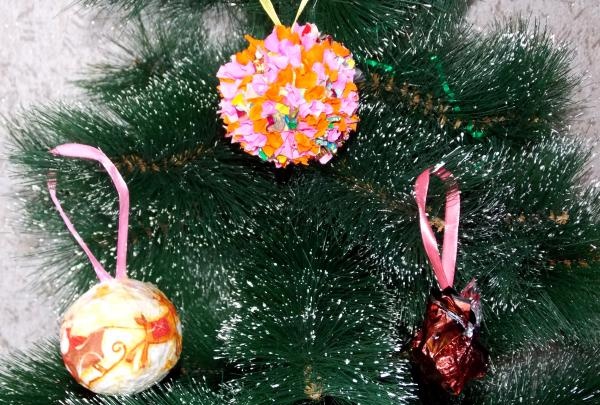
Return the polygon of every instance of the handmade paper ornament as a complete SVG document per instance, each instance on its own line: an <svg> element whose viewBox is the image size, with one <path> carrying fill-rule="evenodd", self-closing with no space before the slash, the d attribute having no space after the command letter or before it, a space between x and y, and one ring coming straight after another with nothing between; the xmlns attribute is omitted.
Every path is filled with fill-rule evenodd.
<svg viewBox="0 0 600 405"><path fill-rule="evenodd" d="M273 32L263 40L258 40L246 35L250 47L232 56L231 61L220 68L217 74L221 99L219 111L226 127L226 136L231 138L232 143L240 144L244 151L283 168L290 164L307 164L313 159L323 164L329 161L357 127L359 119L357 115L359 96L354 80L356 73L355 62L350 51L331 37L320 33L314 24L298 25L296 21L309 1L303 0L292 27L282 26L270 0L260 0L275 25Z"/></svg>
<svg viewBox="0 0 600 405"><path fill-rule="evenodd" d="M68 229L89 258L100 282L79 298L65 313L60 330L60 349L65 366L77 382L92 391L101 394L115 395L130 394L142 391L161 380L178 361L182 347L181 325L175 307L157 287L151 284L129 279L126 272L126 261L129 205L129 196L126 184L114 165L99 149L79 144L62 144L50 152L57 156L88 159L100 162L109 174L119 194L119 210L116 271L116 278L112 277L95 257L80 236L63 210L56 194L56 180L51 174L48 184L50 196Z"/></svg>
<svg viewBox="0 0 600 405"><path fill-rule="evenodd" d="M434 288L429 298L424 322L422 328L418 330L411 344L412 359L418 366L424 379L440 386L454 395L459 395L466 383L472 379L485 377L487 365L487 352L478 341L480 324L482 319L481 300L474 280L470 282L459 295L453 286L457 249L460 208L460 194L456 183L447 191L446 202L443 249L441 258L437 242L426 213L426 201L431 173L445 181L451 178L451 173L442 167L436 170L427 169L417 179L415 186L415 194L419 212L420 229L424 247L441 289Z"/></svg>

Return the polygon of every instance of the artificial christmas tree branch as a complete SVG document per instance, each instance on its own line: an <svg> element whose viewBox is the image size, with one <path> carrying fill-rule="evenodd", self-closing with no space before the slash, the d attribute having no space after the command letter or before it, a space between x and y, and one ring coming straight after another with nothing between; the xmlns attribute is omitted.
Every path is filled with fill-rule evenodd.
<svg viewBox="0 0 600 405"><path fill-rule="evenodd" d="M159 403L319 404L457 403L513 403L522 397L533 403L592 400L598 396L593 347L598 341L598 247L600 243L600 190L582 181L590 157L585 145L566 135L575 78L570 68L571 52L535 23L510 22L497 25L487 34L474 33L464 20L467 1L320 1L309 4L303 16L352 51L362 74L358 130L327 165L275 169L227 141L220 119L217 71L242 45L242 33L262 38L273 28L257 1L226 1L95 0L87 3L122 10L131 22L130 40L120 44L123 52L91 70L88 78L77 83L89 93L85 106L53 105L37 109L12 121L13 155L22 172L29 229L54 240L39 254L47 259L36 283L52 290L62 309L90 285L91 277L42 191L48 171L56 172L61 200L103 265L110 268L115 261L107 248L114 245L115 198L99 167L49 158L47 151L63 142L84 142L101 148L118 165L132 194L129 264L131 276L157 282L180 309L185 342L180 366L163 385L138 396L110 399L91 396L72 385L59 360L55 343L8 360L0 367L1 401L27 404L45 397L52 403L126 404ZM434 392L411 373L406 350L423 319L429 287L435 285L420 238L412 185L423 169L442 165L453 172L461 189L462 210L456 285L478 278L484 309L482 337L492 357L489 377L470 385L460 397ZM426 211L440 238L444 232L444 184L432 180ZM215 11L229 17L222 20L223 40L209 44L207 28ZM291 22L299 4L284 0L273 2L282 21Z"/></svg>
<svg viewBox="0 0 600 405"><path fill-rule="evenodd" d="M545 345L540 347L530 348L506 357L496 366L484 391L474 395L476 403L489 404L509 403L558 404L584 403L588 401L594 401L598 394L598 353L597 349L581 346Z"/></svg>

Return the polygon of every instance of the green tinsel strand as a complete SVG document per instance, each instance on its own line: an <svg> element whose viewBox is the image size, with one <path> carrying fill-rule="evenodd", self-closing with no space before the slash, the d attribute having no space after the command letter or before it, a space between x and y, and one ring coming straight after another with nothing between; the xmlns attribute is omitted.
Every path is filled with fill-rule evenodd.
<svg viewBox="0 0 600 405"><path fill-rule="evenodd" d="M364 62L367 66L374 68L379 69L385 72L386 73L392 73L393 76L395 72L392 65L387 64L371 59L365 59ZM359 57L355 57L359 60L363 59Z"/></svg>
<svg viewBox="0 0 600 405"><path fill-rule="evenodd" d="M452 111L457 114L461 112L461 108L458 104L454 91L451 89L444 71L443 66L437 55L431 56L431 60L435 65L443 89L449 101L453 106ZM356 59L360 61L362 60L368 67L380 70L386 73L390 73L393 77L395 74L394 69L392 65L377 61L373 59L364 59L360 56L356 56ZM480 130L476 130L473 122L469 122L465 128L466 130L473 138L478 139L483 138L485 135L484 131Z"/></svg>
<svg viewBox="0 0 600 405"><path fill-rule="evenodd" d="M430 59L434 64L438 73L439 78L443 89L449 101L453 106L453 112L460 113L461 109L457 102L456 96L449 84L446 76L443 67L442 63L437 55L432 55ZM465 129L473 138L478 139L482 138L486 134L481 130L474 130L474 122L469 122Z"/></svg>

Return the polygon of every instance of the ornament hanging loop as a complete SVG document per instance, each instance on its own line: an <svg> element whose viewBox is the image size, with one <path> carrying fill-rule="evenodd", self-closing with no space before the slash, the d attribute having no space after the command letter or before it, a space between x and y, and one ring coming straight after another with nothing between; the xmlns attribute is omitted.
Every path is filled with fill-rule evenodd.
<svg viewBox="0 0 600 405"><path fill-rule="evenodd" d="M99 162L104 167L111 179L119 195L119 207L116 266L116 280L127 279L126 263L127 253L128 226L129 206L129 192L125 182L115 166L110 160L100 149L81 144L70 143L60 145L50 151L52 155L91 160ZM84 251L92 264L98 278L102 282L113 279L113 277L108 273L97 259L83 240L62 208L56 194L57 182L53 173L50 173L47 184L51 199L70 232L80 246Z"/></svg>
<svg viewBox="0 0 600 405"><path fill-rule="evenodd" d="M429 221L426 211L426 201L428 192L430 176L432 174L444 181L448 181L452 178L452 174L445 168L441 167L437 169L429 168L419 175L415 183L414 191L419 213L419 222L423 244L427 255L431 263L434 273L441 289L443 290L449 287L453 288L456 262L458 239L458 232L460 212L460 192L457 184L453 184L446 194L445 221L444 231L443 248L441 256L439 250L436 238Z"/></svg>
<svg viewBox="0 0 600 405"><path fill-rule="evenodd" d="M294 21L292 25L296 24L300 16L303 12L308 3L308 0L302 0L296 15Z"/></svg>
<svg viewBox="0 0 600 405"><path fill-rule="evenodd" d="M280 20L276 12L273 4L271 0L259 0L263 8L267 14L276 26L283 25ZM296 14L293 24L296 24L300 16L303 12L307 5L309 0L302 0L300 4L299 8Z"/></svg>

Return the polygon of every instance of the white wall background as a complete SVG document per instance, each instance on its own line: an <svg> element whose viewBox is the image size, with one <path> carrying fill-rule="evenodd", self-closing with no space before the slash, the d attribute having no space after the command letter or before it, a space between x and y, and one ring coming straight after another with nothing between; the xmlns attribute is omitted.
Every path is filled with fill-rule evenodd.
<svg viewBox="0 0 600 405"><path fill-rule="evenodd" d="M15 183L13 169L6 161L5 147L7 135L2 123L3 117L12 115L29 106L61 100L72 102L83 95L70 83L82 74L86 65L104 60L100 50L109 48L108 38L122 31L114 21L93 11L73 6L74 0L0 0L0 354L24 348L44 335L56 333L58 317L53 313L51 300L34 296L28 285L28 280L35 276L33 261L27 255L35 256L37 241L19 233L18 222L22 211L14 197ZM588 106L573 122L573 131L595 142L600 137L600 0L474 0L469 17L477 27L482 27L496 19L512 15L535 16L561 38L570 41L576 49L576 69L585 75L585 82L577 96ZM596 167L596 178L600 170Z"/></svg>

